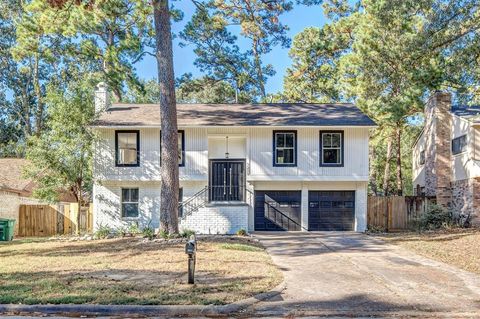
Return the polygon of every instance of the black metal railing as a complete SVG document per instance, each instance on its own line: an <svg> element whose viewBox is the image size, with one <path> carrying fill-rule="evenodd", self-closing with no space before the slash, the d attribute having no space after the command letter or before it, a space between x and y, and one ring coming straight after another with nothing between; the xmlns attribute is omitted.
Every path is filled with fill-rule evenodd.
<svg viewBox="0 0 480 319"><path fill-rule="evenodd" d="M278 209L266 201L265 200L264 213L264 217L268 219L273 223L285 230L301 230L302 228L301 224L294 220Z"/></svg>
<svg viewBox="0 0 480 319"><path fill-rule="evenodd" d="M194 213L200 209L204 207L210 202L245 202L246 186L234 186L225 188L222 186L206 186L191 197L185 201L181 202L178 207L179 213L179 218L184 218Z"/></svg>
<svg viewBox="0 0 480 319"><path fill-rule="evenodd" d="M183 218L187 216L192 214L197 211L208 203L208 187L205 187L187 200L180 203L178 209L180 218Z"/></svg>
<svg viewBox="0 0 480 319"><path fill-rule="evenodd" d="M234 201L243 202L245 199L245 186L234 186L221 185L217 186L209 186L209 201Z"/></svg>

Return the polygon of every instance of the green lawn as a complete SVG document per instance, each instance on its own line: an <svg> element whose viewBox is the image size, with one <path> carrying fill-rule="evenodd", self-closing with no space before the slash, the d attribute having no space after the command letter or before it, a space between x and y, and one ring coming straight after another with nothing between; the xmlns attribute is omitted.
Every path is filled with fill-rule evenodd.
<svg viewBox="0 0 480 319"><path fill-rule="evenodd" d="M23 240L0 244L0 303L45 304L83 303L102 304L224 304L240 300L271 289L281 282L281 274L265 250L251 244L228 240L224 241L199 241L195 286L186 284L186 272L187 260L183 244L166 245L156 242L145 243L135 238L106 240L73 242L37 240Z"/></svg>

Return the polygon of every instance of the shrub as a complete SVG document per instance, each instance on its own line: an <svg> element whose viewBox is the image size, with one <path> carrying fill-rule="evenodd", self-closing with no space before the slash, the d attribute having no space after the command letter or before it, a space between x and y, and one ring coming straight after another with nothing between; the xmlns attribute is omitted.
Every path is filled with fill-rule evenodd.
<svg viewBox="0 0 480 319"><path fill-rule="evenodd" d="M184 229L180 234L181 237L185 238L189 238L196 233L195 232L195 231L187 229Z"/></svg>
<svg viewBox="0 0 480 319"><path fill-rule="evenodd" d="M135 235L141 233L141 231L139 227L138 222L136 222L131 224L130 224L128 228L128 233L129 233L133 235Z"/></svg>
<svg viewBox="0 0 480 319"><path fill-rule="evenodd" d="M239 229L236 233L237 236L247 236L247 231L244 229Z"/></svg>
<svg viewBox="0 0 480 319"><path fill-rule="evenodd" d="M126 228L124 227L118 227L115 232L118 236L125 237L127 234L128 233Z"/></svg>
<svg viewBox="0 0 480 319"><path fill-rule="evenodd" d="M368 225L367 228L367 232L370 233L385 233L386 231L386 229L384 227L372 225Z"/></svg>
<svg viewBox="0 0 480 319"><path fill-rule="evenodd" d="M464 228L468 228L472 226L471 223L471 215L470 213L458 212L453 212L453 219L455 223L456 224L460 227Z"/></svg>
<svg viewBox="0 0 480 319"><path fill-rule="evenodd" d="M100 225L97 231L95 232L94 237L98 239L104 239L108 237L111 233L111 230L109 226L105 225Z"/></svg>
<svg viewBox="0 0 480 319"><path fill-rule="evenodd" d="M155 233L153 228L149 226L146 226L142 231L143 236L148 239L151 240L155 237Z"/></svg>
<svg viewBox="0 0 480 319"><path fill-rule="evenodd" d="M431 230L435 229L444 228L452 225L453 221L452 215L449 211L438 205L431 205L428 209L418 220L418 225L419 229L424 230Z"/></svg>
<svg viewBox="0 0 480 319"><path fill-rule="evenodd" d="M169 233L167 232L168 231L160 230L158 234L158 236L164 239L168 239L169 237Z"/></svg>

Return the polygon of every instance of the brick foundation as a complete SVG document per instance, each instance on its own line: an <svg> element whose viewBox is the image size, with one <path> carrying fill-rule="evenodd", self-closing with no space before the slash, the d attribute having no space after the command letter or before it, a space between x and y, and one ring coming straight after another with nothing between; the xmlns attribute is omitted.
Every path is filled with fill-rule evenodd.
<svg viewBox="0 0 480 319"><path fill-rule="evenodd" d="M471 219L471 223L476 226L480 226L480 178L471 178L473 179L468 179L452 182L452 211L455 217L461 219L469 215Z"/></svg>
<svg viewBox="0 0 480 319"><path fill-rule="evenodd" d="M241 229L248 230L248 205L230 205L226 206L216 205L212 205L201 208L192 214L180 220L180 229L184 230L186 229L193 230L198 234L232 234Z"/></svg>
<svg viewBox="0 0 480 319"><path fill-rule="evenodd" d="M480 227L480 177L478 177L472 179L472 187L473 197L472 212L471 221L474 226Z"/></svg>

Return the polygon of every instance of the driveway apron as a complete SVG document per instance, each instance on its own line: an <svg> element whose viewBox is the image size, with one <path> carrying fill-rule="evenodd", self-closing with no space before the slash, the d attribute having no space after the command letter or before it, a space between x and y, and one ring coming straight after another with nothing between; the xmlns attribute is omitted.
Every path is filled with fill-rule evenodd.
<svg viewBox="0 0 480 319"><path fill-rule="evenodd" d="M246 313L264 316L310 315L377 316L397 315L412 316L422 314L434 315L439 314L462 317L471 317L480 316L480 276L459 269L415 254L366 235L352 232L264 232L253 234L261 241L284 274L286 289L278 298L258 303Z"/></svg>

